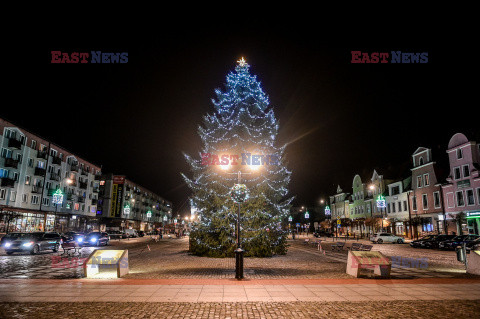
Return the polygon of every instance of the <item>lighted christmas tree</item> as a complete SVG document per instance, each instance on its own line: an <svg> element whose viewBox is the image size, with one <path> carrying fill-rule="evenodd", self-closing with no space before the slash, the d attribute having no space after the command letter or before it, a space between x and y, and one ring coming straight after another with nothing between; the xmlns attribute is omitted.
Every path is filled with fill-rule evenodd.
<svg viewBox="0 0 480 319"><path fill-rule="evenodd" d="M277 147L276 142L279 126L268 99L256 77L249 73L249 66L242 57L238 62L234 72L228 74L225 90L214 90L218 98L212 99L215 109L214 113L205 115L203 126L198 127L203 146L198 158L185 155L193 174L192 179L182 174L186 182L193 192L192 201L199 215L198 221L194 223L190 237L190 251L198 255L220 257L233 256L236 246L235 227L237 220L238 205L232 198L231 189L237 182L237 172L242 170L242 183L248 188L248 199L241 204L241 228L242 246L246 256L263 257L286 253L286 233L281 227L281 222L286 219L293 198L289 198L287 188L291 173L285 166L284 146ZM253 158L242 158L242 154L262 154L260 165L253 165ZM228 155L239 154L237 161ZM243 187L237 187L236 191L244 192ZM212 158L208 159L206 154L212 154ZM227 155L228 162L221 155Z"/></svg>

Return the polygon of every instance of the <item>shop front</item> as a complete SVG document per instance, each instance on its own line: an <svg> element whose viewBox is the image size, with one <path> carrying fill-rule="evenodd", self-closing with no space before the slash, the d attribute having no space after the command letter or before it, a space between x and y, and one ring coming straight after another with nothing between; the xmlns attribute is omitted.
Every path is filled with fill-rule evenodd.
<svg viewBox="0 0 480 319"><path fill-rule="evenodd" d="M466 215L467 225L468 229L468 233L471 234L480 235L480 211L476 211L474 212L467 212Z"/></svg>

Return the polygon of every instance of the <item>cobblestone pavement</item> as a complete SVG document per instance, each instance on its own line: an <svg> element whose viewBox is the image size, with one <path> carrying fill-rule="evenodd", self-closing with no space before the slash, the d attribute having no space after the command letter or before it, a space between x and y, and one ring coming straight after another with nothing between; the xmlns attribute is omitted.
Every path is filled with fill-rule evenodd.
<svg viewBox="0 0 480 319"><path fill-rule="evenodd" d="M131 241L111 241L112 245L100 249L129 249L130 272L125 278L142 278L163 279L186 278L232 278L234 274L235 263L233 258L213 258L199 257L188 254L188 239L164 239L159 242L153 242L148 237ZM331 238L321 244L327 253L324 254L311 244L303 244L304 238L288 241L290 246L287 255L268 258L245 258L245 277L252 279L325 278L351 278L345 271L347 250L340 252L332 252L330 248L333 242ZM84 275L81 267L82 259L88 256L93 248L83 248L80 258L59 259L59 254L45 253L33 256L26 254L17 254L10 256L0 255L0 278L59 278L80 278ZM399 256L415 258L424 257L428 258L429 269L401 268L393 268L393 278L453 277L469 277L465 273L463 264L456 261L455 253L448 251L418 250L405 245L382 244L374 246L373 250L378 250L389 256ZM353 241L348 240L345 247L350 246Z"/></svg>
<svg viewBox="0 0 480 319"><path fill-rule="evenodd" d="M279 302L265 303L259 302L219 303L215 302L201 303L80 303L73 304L67 303L6 303L0 304L0 318L35 318L42 319L67 318L71 319L82 318L100 319L105 318L226 318L351 318L359 319L368 318L400 318L404 319L439 318L476 318L480 312L480 303L476 301L420 301L353 302Z"/></svg>

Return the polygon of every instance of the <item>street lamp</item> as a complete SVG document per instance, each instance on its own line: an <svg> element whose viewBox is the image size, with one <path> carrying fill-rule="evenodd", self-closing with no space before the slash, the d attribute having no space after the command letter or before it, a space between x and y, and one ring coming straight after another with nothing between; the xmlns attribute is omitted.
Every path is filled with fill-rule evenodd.
<svg viewBox="0 0 480 319"><path fill-rule="evenodd" d="M237 222L236 226L237 248L235 251L235 257L236 261L235 266L235 277L238 281L244 278L243 271L243 259L244 251L241 246L240 227L240 223L241 203L247 199L247 191L246 186L242 184L242 171L238 169L238 172L234 173L224 173L227 174L237 174L238 178L237 182L232 189L231 193L238 205ZM248 165L251 171L259 171L259 165ZM221 170L228 170L230 167L230 165L221 165ZM252 174L252 172L248 173L243 172L244 175Z"/></svg>

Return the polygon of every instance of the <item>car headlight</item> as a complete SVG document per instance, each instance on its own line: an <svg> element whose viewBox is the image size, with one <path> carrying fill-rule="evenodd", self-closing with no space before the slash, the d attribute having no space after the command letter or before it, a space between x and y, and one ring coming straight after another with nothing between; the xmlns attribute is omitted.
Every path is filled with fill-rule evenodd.
<svg viewBox="0 0 480 319"><path fill-rule="evenodd" d="M28 243L24 243L23 246L25 247L29 247L33 245L35 243L33 242L26 242Z"/></svg>
<svg viewBox="0 0 480 319"><path fill-rule="evenodd" d="M92 242L92 243L97 241L97 238L92 238L91 237L90 242Z"/></svg>
<svg viewBox="0 0 480 319"><path fill-rule="evenodd" d="M77 238L77 242L81 243L82 241L83 243L83 238Z"/></svg>
<svg viewBox="0 0 480 319"><path fill-rule="evenodd" d="M7 248L11 246L11 244L12 243L8 242L4 244L4 247Z"/></svg>

